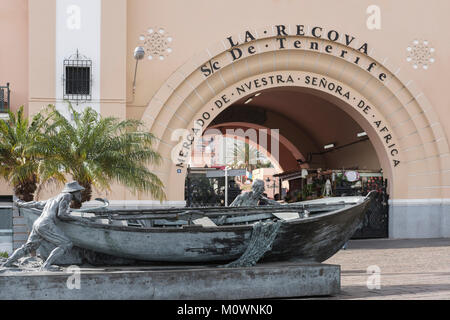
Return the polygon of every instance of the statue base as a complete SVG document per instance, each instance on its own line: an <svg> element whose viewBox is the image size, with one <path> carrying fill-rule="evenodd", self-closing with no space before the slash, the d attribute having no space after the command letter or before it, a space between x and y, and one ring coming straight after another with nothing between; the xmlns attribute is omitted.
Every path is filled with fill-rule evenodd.
<svg viewBox="0 0 450 320"><path fill-rule="evenodd" d="M169 299L174 300L185 299L216 300L279 298L334 295L340 293L340 265L335 265L312 263L263 263L253 267L237 268L222 268L211 266L149 266L86 268L82 267L78 270L64 268L60 271L48 272L31 271L21 272L7 270L0 273L0 299L22 299L26 300L41 299L80 299L85 300L100 299Z"/></svg>

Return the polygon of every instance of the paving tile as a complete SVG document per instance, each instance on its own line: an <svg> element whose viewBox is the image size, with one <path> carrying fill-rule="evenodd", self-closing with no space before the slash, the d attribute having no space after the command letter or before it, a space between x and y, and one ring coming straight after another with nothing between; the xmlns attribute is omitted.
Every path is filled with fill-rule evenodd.
<svg viewBox="0 0 450 320"><path fill-rule="evenodd" d="M369 300L373 299L392 300L450 300L450 239L445 237L440 239L423 239L401 240L384 239L370 240L353 240L349 241L347 249L339 252L324 263L341 265L341 294L330 297L313 298L315 299L349 300ZM367 278L371 275L366 273L367 267L376 264L380 269L380 289L368 289L366 284Z"/></svg>

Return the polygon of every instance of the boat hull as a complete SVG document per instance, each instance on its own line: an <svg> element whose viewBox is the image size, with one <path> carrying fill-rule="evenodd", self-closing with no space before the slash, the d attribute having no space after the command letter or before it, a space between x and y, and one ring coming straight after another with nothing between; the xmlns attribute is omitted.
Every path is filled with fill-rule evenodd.
<svg viewBox="0 0 450 320"><path fill-rule="evenodd" d="M89 222L58 220L58 225L73 242L74 246L117 257L137 260L157 262L199 262L203 263L232 261L240 257L245 251L249 244L253 229L251 225L204 227L162 228L143 228L111 225ZM354 233L360 225L370 199L366 198L358 204L332 212L314 215L308 218L285 221L281 224L271 250L266 252L263 257L262 261L309 261L322 262L336 253ZM40 214L39 210L20 208L21 212L26 216L30 227Z"/></svg>

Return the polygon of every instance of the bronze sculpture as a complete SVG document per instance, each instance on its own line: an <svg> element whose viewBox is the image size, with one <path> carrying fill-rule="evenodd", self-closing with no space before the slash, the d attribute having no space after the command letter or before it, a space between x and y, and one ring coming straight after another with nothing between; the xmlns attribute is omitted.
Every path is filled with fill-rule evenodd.
<svg viewBox="0 0 450 320"><path fill-rule="evenodd" d="M40 246L40 255L46 260L45 270L52 264L80 264L85 262L96 265L124 264L115 260L119 258L137 261L162 262L232 262L229 266L252 265L258 261L324 261L338 251L360 225L371 197L351 197L327 198L285 205L245 205L246 201L252 201L260 204L267 199L262 196L264 185L261 181L255 181L252 190L235 201L236 207L177 208L113 210L104 207L80 209L81 214L70 213L68 204L72 198L79 196L80 186L47 201L44 211L48 211L47 204L65 199L64 211L58 206L58 212L51 217L52 222L62 235L71 240L61 237L56 249L52 247L45 252L46 245L53 244L41 234L38 221L48 214L37 208L35 204L21 204L19 210L27 219L32 230L28 244L19 249L7 262L6 267L19 257ZM61 259L56 260L55 255Z"/></svg>
<svg viewBox="0 0 450 320"><path fill-rule="evenodd" d="M252 191L243 193L236 197L236 198L230 205L231 207L244 206L272 205L280 205L279 203L273 200L267 198L263 196L264 191L265 189L263 180L258 179L253 182L252 187Z"/></svg>
<svg viewBox="0 0 450 320"><path fill-rule="evenodd" d="M37 201L25 202L21 200L16 202L17 206L24 208L35 208L42 209L42 214L38 217L33 224L31 232L26 243L17 249L13 253L1 267L11 267L13 263L22 257L38 249L44 240L56 245L40 269L45 270L50 270L52 263L66 252L72 248L72 242L56 224L57 220L62 216L66 216L70 215L70 204L72 200L81 201L81 191L85 189L75 181L66 184L60 194L45 201L35 202Z"/></svg>

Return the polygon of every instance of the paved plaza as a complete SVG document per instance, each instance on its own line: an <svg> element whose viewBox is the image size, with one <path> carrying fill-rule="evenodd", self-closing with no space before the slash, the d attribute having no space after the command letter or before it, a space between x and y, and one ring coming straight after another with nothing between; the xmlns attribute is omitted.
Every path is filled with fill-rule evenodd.
<svg viewBox="0 0 450 320"><path fill-rule="evenodd" d="M341 293L337 296L318 299L434 299L450 299L450 239L427 239L399 240L380 239L376 240L350 240L346 250L342 250L324 263L341 264ZM377 273L368 273L367 268L376 272L379 270L379 289L376 288ZM367 285L369 279L370 290Z"/></svg>

